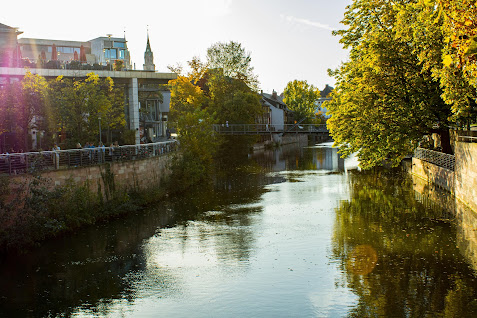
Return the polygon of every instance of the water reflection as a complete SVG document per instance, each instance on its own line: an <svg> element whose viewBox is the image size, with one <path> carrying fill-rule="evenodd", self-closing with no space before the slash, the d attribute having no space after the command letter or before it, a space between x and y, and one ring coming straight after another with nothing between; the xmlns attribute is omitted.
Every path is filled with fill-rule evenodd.
<svg viewBox="0 0 477 318"><path fill-rule="evenodd" d="M429 191L427 186L394 173L357 171L355 158L342 160L330 144L315 146L286 146L280 150L264 151L217 175L212 184L204 184L179 198L166 200L146 210L108 224L80 230L76 235L55 240L19 256L10 255L0 263L0 317L91 316L129 316L220 317L225 316L286 317L301 316L334 317L467 316L477 313L474 274L468 263L475 262L475 220L448 202L449 206L457 210L456 215L440 207L446 204L446 196Z"/></svg>
<svg viewBox="0 0 477 318"><path fill-rule="evenodd" d="M350 316L363 317L422 317L426 316L463 317L476 316L477 308L474 273L467 263L456 245L456 229L450 221L452 213L436 205L427 206L415 200L411 179L387 172L350 173L351 200L342 202L336 210L336 219L333 238L333 255L339 260L346 279L343 283L350 287L359 297L358 305L351 311Z"/></svg>

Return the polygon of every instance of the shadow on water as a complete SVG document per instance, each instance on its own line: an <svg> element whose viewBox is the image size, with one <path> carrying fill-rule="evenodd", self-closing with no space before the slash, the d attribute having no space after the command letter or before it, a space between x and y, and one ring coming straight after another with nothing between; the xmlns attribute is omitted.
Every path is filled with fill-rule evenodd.
<svg viewBox="0 0 477 318"><path fill-rule="evenodd" d="M461 254L456 242L457 232L455 215L452 204L444 204L449 194L430 194L417 186L409 176L404 176L397 172L380 171L372 172L351 173L349 177L351 197L349 201L343 201L336 210L336 217L333 240L333 257L337 259L345 275L344 280L338 283L348 286L359 298L358 304L349 313L353 317L468 317L477 315L475 273Z"/></svg>

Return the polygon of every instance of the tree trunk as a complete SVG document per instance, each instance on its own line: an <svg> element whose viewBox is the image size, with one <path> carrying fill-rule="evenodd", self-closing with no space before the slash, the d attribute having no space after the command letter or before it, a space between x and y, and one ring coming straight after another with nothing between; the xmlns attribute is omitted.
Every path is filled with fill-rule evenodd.
<svg viewBox="0 0 477 318"><path fill-rule="evenodd" d="M450 133L448 128L441 128L437 129L432 129L430 134L434 133L438 134L440 138L441 147L443 153L452 154L453 154L453 151L451 146Z"/></svg>
<svg viewBox="0 0 477 318"><path fill-rule="evenodd" d="M453 154L453 151L451 146L449 129L445 128L441 129L440 129L438 133L439 133L441 141L442 152L449 154Z"/></svg>

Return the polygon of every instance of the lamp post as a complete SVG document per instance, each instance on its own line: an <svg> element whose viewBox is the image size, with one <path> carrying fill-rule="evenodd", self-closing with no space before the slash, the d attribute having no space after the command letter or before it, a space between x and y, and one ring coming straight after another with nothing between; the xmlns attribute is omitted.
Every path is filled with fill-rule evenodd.
<svg viewBox="0 0 477 318"><path fill-rule="evenodd" d="M99 114L98 118L99 126L99 140L100 144L102 142L101 135L101 117Z"/></svg>

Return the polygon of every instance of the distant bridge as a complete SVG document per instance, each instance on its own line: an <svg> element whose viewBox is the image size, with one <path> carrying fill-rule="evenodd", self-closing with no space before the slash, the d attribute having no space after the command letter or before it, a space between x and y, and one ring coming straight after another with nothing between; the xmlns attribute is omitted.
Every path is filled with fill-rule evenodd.
<svg viewBox="0 0 477 318"><path fill-rule="evenodd" d="M280 125L258 124L223 124L219 125L213 125L214 131L220 134L227 135L254 135L277 134L312 134L329 135L329 132L325 124L316 125L310 124L284 124Z"/></svg>

